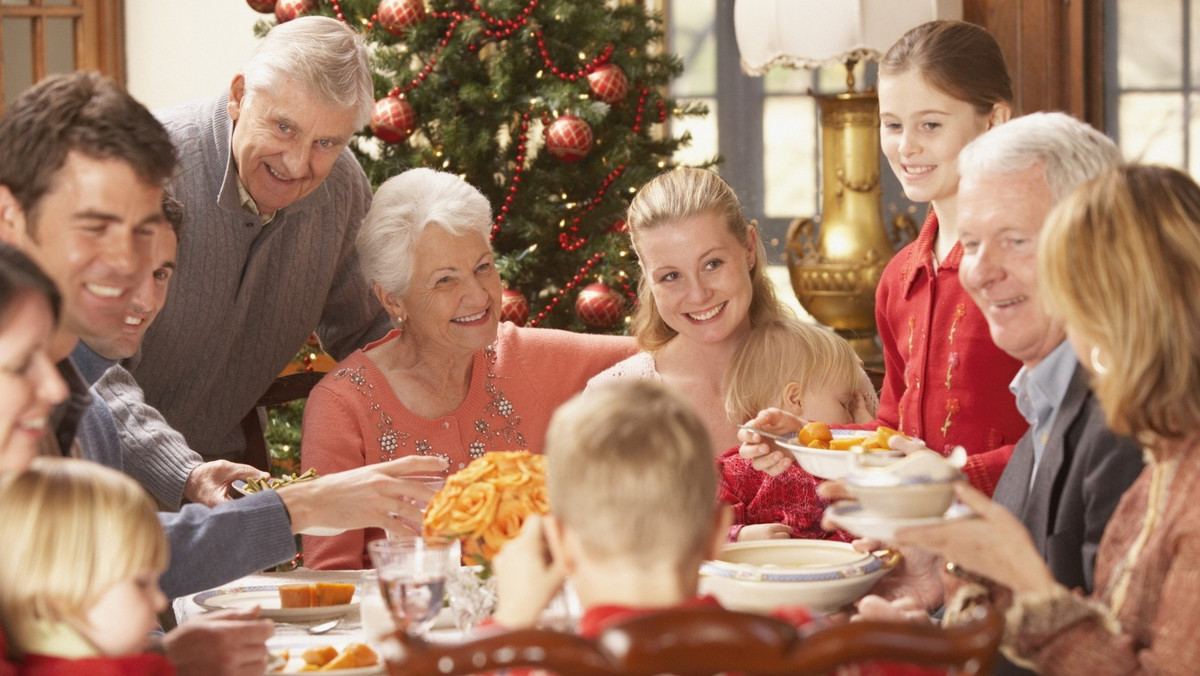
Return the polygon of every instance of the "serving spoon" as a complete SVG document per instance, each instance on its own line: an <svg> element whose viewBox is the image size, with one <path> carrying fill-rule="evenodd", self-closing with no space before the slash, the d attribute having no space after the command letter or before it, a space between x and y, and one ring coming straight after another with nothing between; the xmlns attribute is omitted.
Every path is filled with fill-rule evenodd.
<svg viewBox="0 0 1200 676"><path fill-rule="evenodd" d="M744 430L752 432L766 438L768 438L783 442L794 443L794 438L792 437L784 436L765 431L748 425L742 425L740 424L736 426Z"/></svg>

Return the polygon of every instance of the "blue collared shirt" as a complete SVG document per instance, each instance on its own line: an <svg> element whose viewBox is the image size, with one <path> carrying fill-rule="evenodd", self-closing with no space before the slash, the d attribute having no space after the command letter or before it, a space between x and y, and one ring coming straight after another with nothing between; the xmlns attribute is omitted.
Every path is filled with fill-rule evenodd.
<svg viewBox="0 0 1200 676"><path fill-rule="evenodd" d="M1031 486L1041 461L1055 416L1065 397L1078 362L1075 354L1068 341L1064 340L1040 362L1032 368L1022 366L1008 388L1015 395L1018 410L1030 425L1033 440L1034 460L1030 481Z"/></svg>

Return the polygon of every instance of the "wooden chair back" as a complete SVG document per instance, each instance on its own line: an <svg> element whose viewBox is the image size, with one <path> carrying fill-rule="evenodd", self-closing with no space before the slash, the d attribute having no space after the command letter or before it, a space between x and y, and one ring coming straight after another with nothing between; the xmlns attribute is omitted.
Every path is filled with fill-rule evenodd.
<svg viewBox="0 0 1200 676"><path fill-rule="evenodd" d="M832 672L839 666L881 660L953 669L962 674L987 675L996 658L1004 626L1003 618L995 609L981 607L971 623L952 628L866 621L827 626L808 631L770 617L715 608L673 609L641 616L610 627L593 640L558 631L535 629L495 633L459 643L437 643L397 634L395 643L389 643L388 666L394 676L450 676L491 672L515 668L543 670L567 676L653 676L659 674L702 676L727 672L748 675L813 676Z"/></svg>
<svg viewBox="0 0 1200 676"><path fill-rule="evenodd" d="M246 442L246 450L243 462L263 471L270 471L269 452L265 436L265 408L308 397L311 390L325 376L324 372L300 371L295 373L279 376L259 399L255 407L242 419L241 426Z"/></svg>

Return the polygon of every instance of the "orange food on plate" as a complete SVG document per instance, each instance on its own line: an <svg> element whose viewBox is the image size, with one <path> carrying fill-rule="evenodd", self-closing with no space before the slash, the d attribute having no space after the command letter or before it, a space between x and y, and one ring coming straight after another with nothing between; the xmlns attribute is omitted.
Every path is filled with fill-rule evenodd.
<svg viewBox="0 0 1200 676"><path fill-rule="evenodd" d="M278 590L280 598L280 608L305 608L314 606L316 603L316 589L313 585L303 584L284 584L279 586Z"/></svg>
<svg viewBox="0 0 1200 676"><path fill-rule="evenodd" d="M865 451L884 451L890 449L889 443L890 437L897 436L907 439L908 437L894 429L884 426L879 427L874 433L869 433L865 436L859 436L832 438L826 441L816 438L809 443L805 443L805 431L812 425L824 425L820 423L809 423L800 434L801 443L811 448L827 450L846 451L859 446Z"/></svg>
<svg viewBox="0 0 1200 676"><path fill-rule="evenodd" d="M353 597L355 590L355 585L346 583L337 583L319 582L315 584L285 584L278 587L281 608L300 608L333 606L349 604Z"/></svg>
<svg viewBox="0 0 1200 676"><path fill-rule="evenodd" d="M315 586L315 606L332 606L349 604L354 596L355 588L355 584L341 583L317 582Z"/></svg>
<svg viewBox="0 0 1200 676"><path fill-rule="evenodd" d="M340 669L347 669L373 666L378 664L378 658L372 649L362 643L350 643L345 646L341 654L320 668L320 671L334 671Z"/></svg>
<svg viewBox="0 0 1200 676"><path fill-rule="evenodd" d="M307 664L319 667L323 666L331 662L338 657L338 650L331 646L323 645L321 646L315 646L304 651L302 658Z"/></svg>
<svg viewBox="0 0 1200 676"><path fill-rule="evenodd" d="M798 440L801 445L816 448L827 448L829 443L832 439L832 434L827 424L819 422L810 422L803 427L799 433ZM814 446L813 441L818 442L822 442L822 446Z"/></svg>
<svg viewBox="0 0 1200 676"><path fill-rule="evenodd" d="M380 663L376 653L367 645L360 643L348 643L340 652L331 646L326 645L313 647L306 651L303 656L306 663L299 671L305 672L316 671L334 671L374 666Z"/></svg>

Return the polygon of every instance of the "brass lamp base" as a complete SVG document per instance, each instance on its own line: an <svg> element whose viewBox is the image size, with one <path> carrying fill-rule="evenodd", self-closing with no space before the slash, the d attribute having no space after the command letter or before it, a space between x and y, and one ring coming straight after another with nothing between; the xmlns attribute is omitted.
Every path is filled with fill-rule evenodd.
<svg viewBox="0 0 1200 676"><path fill-rule="evenodd" d="M874 92L852 92L844 94L818 97L821 113L823 159L822 166L822 213L819 231L814 219L798 219L789 226L785 251L793 289L803 306L812 316L849 340L867 368L883 369L883 360L875 323L875 290L884 269L902 239L896 231L889 235L882 221L879 154L880 147L878 101Z"/></svg>

